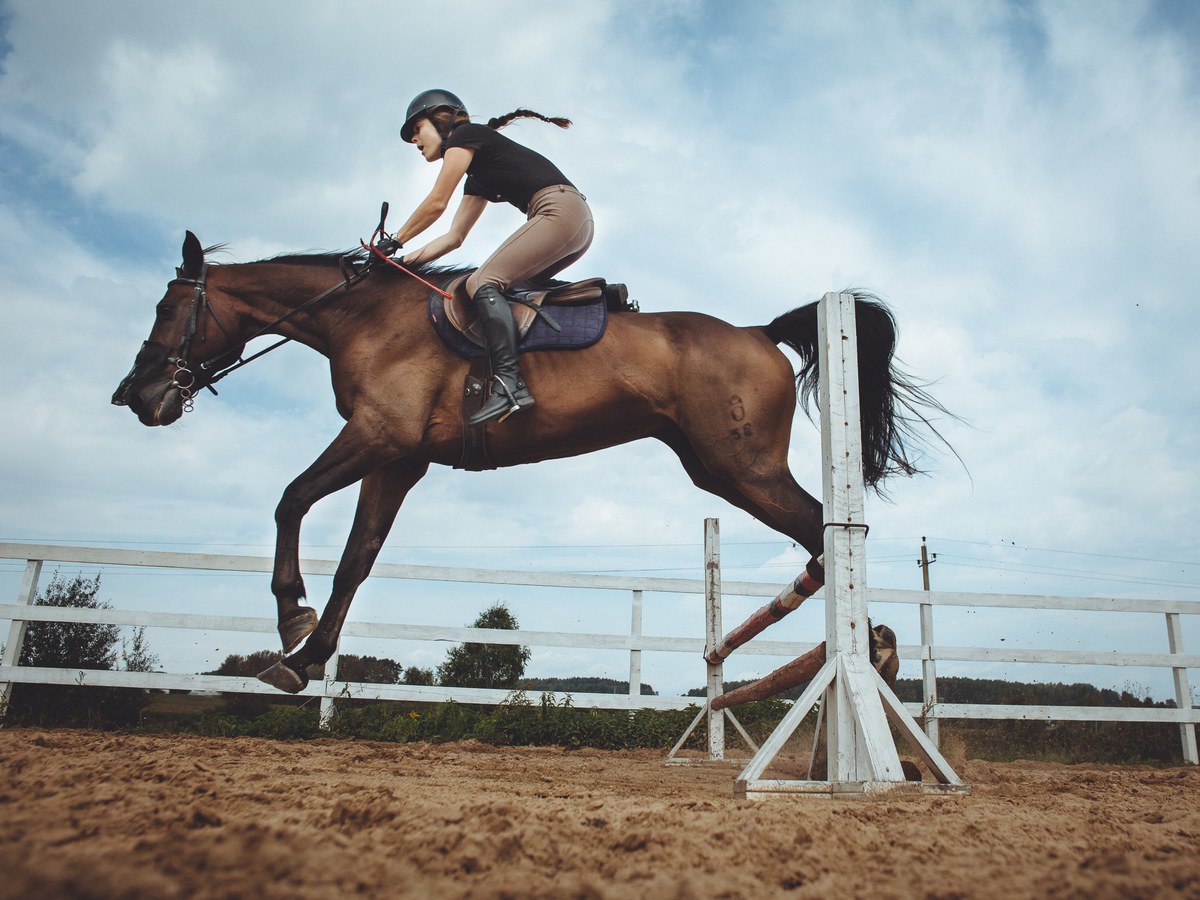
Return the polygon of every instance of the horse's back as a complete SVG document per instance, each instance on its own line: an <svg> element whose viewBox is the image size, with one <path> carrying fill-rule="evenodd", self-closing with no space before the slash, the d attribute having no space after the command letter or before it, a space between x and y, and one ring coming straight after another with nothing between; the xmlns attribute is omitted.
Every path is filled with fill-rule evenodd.
<svg viewBox="0 0 1200 900"><path fill-rule="evenodd" d="M681 311L657 313L618 314L611 317L603 339L586 350L536 352L522 356L522 366L540 404L574 406L581 416L597 414L606 409L617 408L625 418L646 428L654 419L678 421L714 399L723 404L734 394L772 397L771 404L790 404L794 398L791 364L759 327L740 327L704 313Z"/></svg>

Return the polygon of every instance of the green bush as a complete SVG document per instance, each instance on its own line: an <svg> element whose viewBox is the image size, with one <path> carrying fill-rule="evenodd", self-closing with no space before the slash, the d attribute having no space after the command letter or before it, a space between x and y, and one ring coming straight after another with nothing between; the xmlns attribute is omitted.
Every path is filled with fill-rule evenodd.
<svg viewBox="0 0 1200 900"><path fill-rule="evenodd" d="M132 645L123 642L119 626L74 622L31 622L26 630L19 659L20 666L76 669L79 682L86 682L87 671L112 670L122 661L128 671L147 671L157 663L157 657L151 653L142 628L134 631ZM50 684L20 683L14 685L8 708L3 711L7 724L77 727L130 727L138 724L141 711L148 701L149 692L141 689L100 687L90 687L83 684ZM100 575L88 580L80 575L69 581L56 571L50 581L34 600L35 606L83 609L109 609L112 605L99 599Z"/></svg>

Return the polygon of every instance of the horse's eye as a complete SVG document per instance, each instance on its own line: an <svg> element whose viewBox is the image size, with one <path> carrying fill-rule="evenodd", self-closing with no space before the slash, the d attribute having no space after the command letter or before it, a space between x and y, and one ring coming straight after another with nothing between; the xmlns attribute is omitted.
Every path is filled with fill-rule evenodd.
<svg viewBox="0 0 1200 900"><path fill-rule="evenodd" d="M163 320L169 319L172 315L174 310L172 306L167 304L160 304L156 309L156 314L158 319Z"/></svg>

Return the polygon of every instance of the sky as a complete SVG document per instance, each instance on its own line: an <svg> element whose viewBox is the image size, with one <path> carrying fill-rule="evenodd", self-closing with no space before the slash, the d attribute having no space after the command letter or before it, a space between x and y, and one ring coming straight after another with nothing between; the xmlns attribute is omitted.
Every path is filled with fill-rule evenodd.
<svg viewBox="0 0 1200 900"><path fill-rule="evenodd" d="M1200 6L1189 2L787 2L440 0L436 3L208 2L199 7L143 1L0 0L0 540L270 555L278 495L339 431L324 358L291 345L231 376L177 425L150 430L108 401L146 334L188 228L234 263L291 251L350 248L370 234L385 199L396 227L432 186L437 170L398 137L409 99L429 86L453 90L480 121L521 106L574 119L570 130L520 121L505 133L549 156L588 197L598 224L593 248L564 275L626 282L644 311L699 310L747 326L848 286L874 291L892 307L900 327L899 358L960 419L937 423L958 454L930 453L924 476L889 483L890 500L868 500L870 585L920 588L919 547L926 537L935 590L1199 600L1200 356L1194 353L1200 262ZM397 563L702 577L704 518L720 518L725 579L786 583L807 558L780 535L692 485L667 449L645 441L590 456L489 473L432 470L404 506L380 560ZM1162 615L938 610L938 643L1166 651ZM492 601L508 602L526 628L627 630L628 599L600 603L480 587L445 595L367 583L351 617L464 625ZM267 616L275 609L266 577L105 572L103 593L115 604ZM938 673L1090 683L1171 697L1169 670L943 664ZM169 671L214 669L226 653L259 649L255 637L150 635ZM303 556L336 559L349 528L354 490L321 502L304 522ZM627 659L539 650L529 674L628 676ZM492 207L449 263L478 264L522 219L511 207ZM695 597L648 603L647 632L702 635L704 617ZM798 414L789 459L799 482L819 497L819 431ZM703 684L703 666L648 660L646 680L670 694ZM805 607L772 637L819 641L821 610ZM444 647L400 648L404 664L437 665ZM771 665L750 657L726 668L729 679L759 674ZM895 612L901 644L918 642L915 614ZM0 562L0 590L15 591L22 564ZM1184 645L1200 649L1200 622L1187 617ZM309 581L318 607L328 586Z"/></svg>

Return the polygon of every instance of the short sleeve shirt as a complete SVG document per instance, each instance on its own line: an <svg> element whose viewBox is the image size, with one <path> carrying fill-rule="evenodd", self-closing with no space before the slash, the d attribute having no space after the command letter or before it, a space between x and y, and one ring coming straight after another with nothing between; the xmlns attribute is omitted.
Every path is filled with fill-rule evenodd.
<svg viewBox="0 0 1200 900"><path fill-rule="evenodd" d="M444 142L444 149L456 147L474 150L474 156L467 172L464 194L482 197L492 202L508 202L523 212L527 212L530 199L543 188L558 185L574 186L555 165L542 155L511 140L495 130L484 125L469 123L457 127Z"/></svg>

